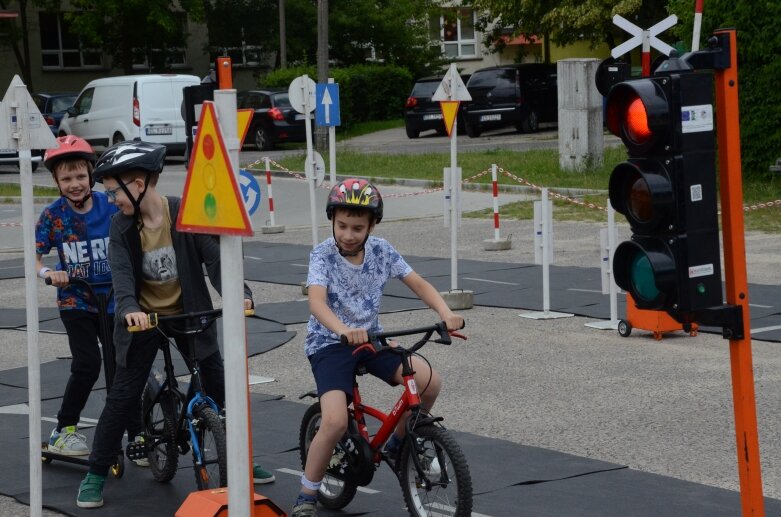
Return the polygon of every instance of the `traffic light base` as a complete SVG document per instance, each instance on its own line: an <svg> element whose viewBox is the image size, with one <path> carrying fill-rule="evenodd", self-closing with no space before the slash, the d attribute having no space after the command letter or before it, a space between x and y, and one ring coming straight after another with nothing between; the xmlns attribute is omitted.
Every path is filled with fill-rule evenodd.
<svg viewBox="0 0 781 517"><path fill-rule="evenodd" d="M620 335L624 337L628 337L634 328L652 332L655 340L661 340L664 333L679 331L686 331L692 336L696 336L698 331L698 327L696 323L692 323L685 328L684 325L674 319L664 311L654 310L647 310L637 308L633 299L629 293L627 293L626 319L619 320L617 329Z"/></svg>

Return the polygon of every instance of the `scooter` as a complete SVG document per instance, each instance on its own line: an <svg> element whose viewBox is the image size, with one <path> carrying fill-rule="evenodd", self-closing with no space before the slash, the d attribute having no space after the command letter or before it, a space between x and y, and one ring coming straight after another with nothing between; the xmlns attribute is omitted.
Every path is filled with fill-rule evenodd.
<svg viewBox="0 0 781 517"><path fill-rule="evenodd" d="M107 392L111 389L115 372L115 355L113 343L113 331L110 327L108 309L109 301L112 297L113 291L111 282L90 283L80 278L69 278L70 284L77 284L87 289L96 302L99 318L99 337L102 347L103 366ZM48 450L48 441L42 441L42 463L48 464L55 460L78 465L89 466L88 458L81 456L69 456ZM121 478L124 473L124 458L122 451L118 451L116 461L110 468L111 475L116 478ZM108 292L95 292L100 287L109 287ZM51 286L51 279L46 277L45 283Z"/></svg>

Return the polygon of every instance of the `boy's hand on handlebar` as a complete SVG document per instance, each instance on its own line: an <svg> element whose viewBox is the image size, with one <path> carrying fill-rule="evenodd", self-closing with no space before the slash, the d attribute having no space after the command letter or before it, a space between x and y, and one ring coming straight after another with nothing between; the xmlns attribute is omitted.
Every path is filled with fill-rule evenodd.
<svg viewBox="0 0 781 517"><path fill-rule="evenodd" d="M466 325L463 317L450 311L449 314L447 314L442 317L442 321L446 324L448 330L450 331L462 329Z"/></svg>
<svg viewBox="0 0 781 517"><path fill-rule="evenodd" d="M64 287L69 285L69 280L67 272L51 270L45 273L45 278L49 280L49 284L56 287Z"/></svg>
<svg viewBox="0 0 781 517"><path fill-rule="evenodd" d="M341 335L347 338L348 344L354 346L363 344L368 342L368 333L366 329L358 328L345 328Z"/></svg>
<svg viewBox="0 0 781 517"><path fill-rule="evenodd" d="M252 300L245 297L244 302L244 310L247 311L254 309L254 304ZM255 312L251 313L254 314L254 313Z"/></svg>
<svg viewBox="0 0 781 517"><path fill-rule="evenodd" d="M125 315L125 320L128 327L138 327L138 330L144 331L150 328L149 319L148 314L143 312L133 312Z"/></svg>

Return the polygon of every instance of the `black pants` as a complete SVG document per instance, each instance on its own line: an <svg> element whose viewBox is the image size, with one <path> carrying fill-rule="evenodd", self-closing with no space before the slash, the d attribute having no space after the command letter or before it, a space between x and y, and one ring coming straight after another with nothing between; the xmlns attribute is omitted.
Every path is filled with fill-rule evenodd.
<svg viewBox="0 0 781 517"><path fill-rule="evenodd" d="M107 397L105 406L98 422L89 459L91 473L105 476L121 450L122 435L127 424L134 418L140 418L141 414L139 407L143 391L149 372L157 354L161 341L165 339L156 329L134 335L127 358L125 367L118 366L112 387ZM224 371L222 358L219 351L199 361L202 382L205 391L221 408L224 404ZM187 350L182 344L177 340L181 350Z"/></svg>
<svg viewBox="0 0 781 517"><path fill-rule="evenodd" d="M99 376L102 364L99 342L99 318L97 314L81 310L66 310L59 313L66 329L72 358L71 373L64 392L62 404L57 416L58 422L57 426L58 430L64 427L78 424L80 417L95 383ZM137 413L138 417L130 420L127 427L129 439L141 433L140 404ZM109 333L113 328L113 315L110 315L107 322Z"/></svg>

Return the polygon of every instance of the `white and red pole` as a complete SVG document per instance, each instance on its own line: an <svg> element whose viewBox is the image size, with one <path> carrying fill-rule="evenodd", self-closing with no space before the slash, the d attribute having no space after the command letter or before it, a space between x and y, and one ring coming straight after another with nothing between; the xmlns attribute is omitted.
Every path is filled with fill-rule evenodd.
<svg viewBox="0 0 781 517"><path fill-rule="evenodd" d="M496 241L500 241L500 224L499 215L498 192L497 165L492 163L492 186L493 208L494 230L494 238Z"/></svg>
<svg viewBox="0 0 781 517"><path fill-rule="evenodd" d="M272 188L272 184L270 166L270 160L267 156L264 160L265 162L265 167L267 187L268 196L269 212L269 221L271 226L275 226L275 218L273 198Z"/></svg>
<svg viewBox="0 0 781 517"><path fill-rule="evenodd" d="M651 64L650 51L651 47L650 42L650 31L646 29L642 31L642 51L641 55L642 61L642 77L649 77L651 74Z"/></svg>
<svg viewBox="0 0 781 517"><path fill-rule="evenodd" d="M693 36L691 50L695 51L699 50L699 45L701 29L702 16L703 6L704 0L695 0L695 9L693 29Z"/></svg>

